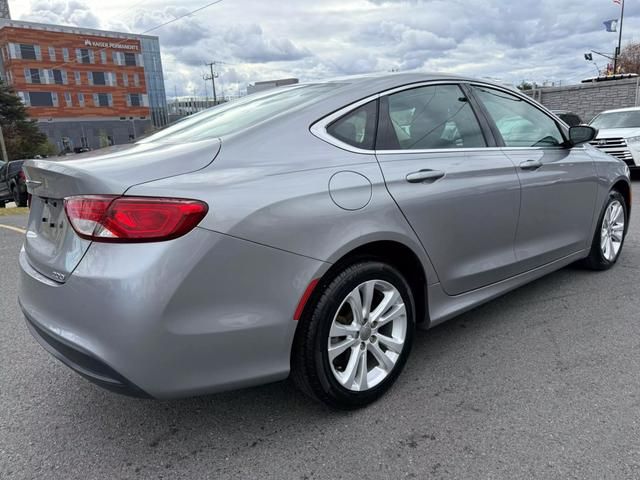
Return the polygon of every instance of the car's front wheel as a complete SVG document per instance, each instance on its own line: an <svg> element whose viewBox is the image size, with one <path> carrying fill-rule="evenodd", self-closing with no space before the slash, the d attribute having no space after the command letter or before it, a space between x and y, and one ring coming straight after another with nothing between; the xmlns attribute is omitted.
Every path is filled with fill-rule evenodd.
<svg viewBox="0 0 640 480"><path fill-rule="evenodd" d="M357 408L375 401L389 388L401 372L410 351L414 335L415 307L410 287L401 273L390 265L376 261L364 261L347 267L331 279L319 285L313 303L309 305L300 321L295 341L292 362L292 376L297 385L310 396L338 408Z"/></svg>
<svg viewBox="0 0 640 480"><path fill-rule="evenodd" d="M613 190L610 193L599 219L598 227L593 238L591 250L589 256L585 259L584 264L589 268L596 270L605 270L612 267L617 261L621 252L624 242L626 231L626 224L628 216L628 210L624 196L617 191Z"/></svg>

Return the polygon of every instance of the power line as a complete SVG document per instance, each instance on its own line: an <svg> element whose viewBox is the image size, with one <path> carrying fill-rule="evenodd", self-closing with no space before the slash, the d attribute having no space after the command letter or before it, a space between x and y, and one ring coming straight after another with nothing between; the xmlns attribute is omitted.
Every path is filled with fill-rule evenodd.
<svg viewBox="0 0 640 480"><path fill-rule="evenodd" d="M165 26L175 22L181 19L194 14L214 5L222 2L224 0L216 0L187 13L174 18L161 24L155 26L138 34L134 33L130 35L144 35ZM68 65L72 65L78 62L67 61L58 65L51 67L51 69L56 69ZM114 46L122 45L130 39L123 39L122 41L112 44ZM107 46L98 50L97 49L97 54L107 50ZM79 58L88 58L82 56ZM143 2L138 2L137 5Z"/></svg>

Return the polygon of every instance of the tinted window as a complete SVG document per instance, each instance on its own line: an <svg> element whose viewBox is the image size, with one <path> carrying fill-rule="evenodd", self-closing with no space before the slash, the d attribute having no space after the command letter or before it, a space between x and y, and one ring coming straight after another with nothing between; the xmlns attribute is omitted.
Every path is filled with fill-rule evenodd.
<svg viewBox="0 0 640 480"><path fill-rule="evenodd" d="M455 85L435 85L403 91L383 98L380 107L380 119L377 149L436 149L485 147L486 143L477 119L467 99L461 89Z"/></svg>
<svg viewBox="0 0 640 480"><path fill-rule="evenodd" d="M527 102L513 95L496 90L479 87L474 88L476 95L485 106L491 118L495 123L507 147L533 147L558 146L564 143L564 137L553 119Z"/></svg>
<svg viewBox="0 0 640 480"><path fill-rule="evenodd" d="M313 84L273 90L248 96L242 99L211 108L183 119L146 138L144 142L162 141L167 142L176 142L193 141L216 138L221 136L240 131L278 115L313 102L317 102L333 90L344 85L335 83L311 85Z"/></svg>
<svg viewBox="0 0 640 480"><path fill-rule="evenodd" d="M605 113L598 115L590 124L593 126L600 129L623 128L640 128L640 110L636 110L634 111L628 111Z"/></svg>
<svg viewBox="0 0 640 480"><path fill-rule="evenodd" d="M327 128L327 132L335 138L355 147L365 149L373 149L375 144L375 134L378 111L377 106L378 101L373 101L360 107L334 122Z"/></svg>

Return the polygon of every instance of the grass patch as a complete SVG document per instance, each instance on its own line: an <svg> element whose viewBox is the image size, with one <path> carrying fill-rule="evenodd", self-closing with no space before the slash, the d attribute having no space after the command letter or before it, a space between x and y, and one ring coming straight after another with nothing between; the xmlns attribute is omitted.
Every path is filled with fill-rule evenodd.
<svg viewBox="0 0 640 480"><path fill-rule="evenodd" d="M18 215L27 215L29 211L29 209L25 207L21 208L15 207L13 208L0 208L0 217Z"/></svg>

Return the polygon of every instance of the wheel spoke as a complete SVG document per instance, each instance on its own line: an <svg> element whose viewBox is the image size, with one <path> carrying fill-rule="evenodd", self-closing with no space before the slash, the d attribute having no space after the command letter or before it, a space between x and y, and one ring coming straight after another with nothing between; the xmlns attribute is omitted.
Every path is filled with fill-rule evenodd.
<svg viewBox="0 0 640 480"><path fill-rule="evenodd" d="M360 361L361 350L357 347L352 347L352 349L349 360L346 366L344 371L338 378L341 384L349 388L351 387L353 383L357 373L357 369Z"/></svg>
<svg viewBox="0 0 640 480"><path fill-rule="evenodd" d="M622 242L622 231L620 230L612 230L611 236L614 241L618 243Z"/></svg>
<svg viewBox="0 0 640 480"><path fill-rule="evenodd" d="M351 307L353 313L353 317L354 321L358 324L363 324L363 309L362 302L360 294L359 289L355 289L355 290L351 292L347 298L347 302Z"/></svg>
<svg viewBox="0 0 640 480"><path fill-rule="evenodd" d="M392 369L395 363L382 351L378 344L373 343L369 345L369 350L377 361L379 365L379 367L388 372Z"/></svg>
<svg viewBox="0 0 640 480"><path fill-rule="evenodd" d="M361 350L358 356L359 357L358 361L357 374L355 380L358 387L358 390L362 391L368 389L368 383L367 378L368 374L367 355L367 349Z"/></svg>
<svg viewBox="0 0 640 480"><path fill-rule="evenodd" d="M393 290L385 292L383 298L380 303L376 308L371 314L370 317L372 321L378 321L379 323L379 318L393 305L401 299L400 295L397 290L393 289Z"/></svg>
<svg viewBox="0 0 640 480"><path fill-rule="evenodd" d="M348 338L330 346L328 350L329 358L332 361L338 356L345 352L348 348L352 347L360 341L356 338Z"/></svg>
<svg viewBox="0 0 640 480"><path fill-rule="evenodd" d="M379 328L387 324L387 323L395 321L398 318L406 314L406 310L404 304L396 304L384 315L379 317L377 321L377 328Z"/></svg>
<svg viewBox="0 0 640 480"><path fill-rule="evenodd" d="M375 286L375 281L371 281L366 283L361 287L362 291L362 317L364 321L368 320L372 305Z"/></svg>
<svg viewBox="0 0 640 480"><path fill-rule="evenodd" d="M383 335L378 334L377 337L379 342L385 346L390 350L398 354L401 353L404 341Z"/></svg>
<svg viewBox="0 0 640 480"><path fill-rule="evenodd" d="M334 321L331 328L330 333L330 337L334 338L335 337L343 337L356 336L359 331L359 326L353 323L349 325L342 324Z"/></svg>

